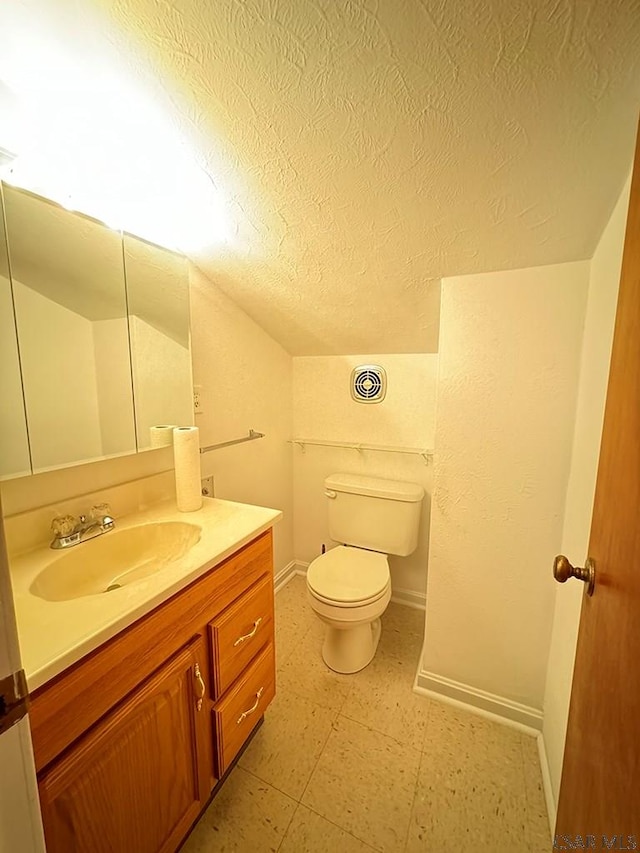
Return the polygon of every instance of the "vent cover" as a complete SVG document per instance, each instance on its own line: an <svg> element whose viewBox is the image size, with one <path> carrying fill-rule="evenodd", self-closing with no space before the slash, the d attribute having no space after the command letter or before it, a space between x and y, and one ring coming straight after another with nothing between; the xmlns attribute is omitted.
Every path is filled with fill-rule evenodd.
<svg viewBox="0 0 640 853"><path fill-rule="evenodd" d="M361 403L379 403L385 398L387 381L385 369L380 366L376 365L362 365L357 367L352 371L351 378L351 395L354 400Z"/></svg>

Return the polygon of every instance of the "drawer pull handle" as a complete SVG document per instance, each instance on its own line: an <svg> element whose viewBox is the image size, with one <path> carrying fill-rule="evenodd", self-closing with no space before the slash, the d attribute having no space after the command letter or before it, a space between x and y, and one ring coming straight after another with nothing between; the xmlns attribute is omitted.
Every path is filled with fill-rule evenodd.
<svg viewBox="0 0 640 853"><path fill-rule="evenodd" d="M195 684L197 700L196 701L196 708L198 712L202 709L203 701L206 691L204 680L203 680L200 668L197 662L194 667Z"/></svg>
<svg viewBox="0 0 640 853"><path fill-rule="evenodd" d="M254 623L253 629L247 634L242 636L238 637L233 644L234 648L243 642L254 637L262 621L262 617L259 617Z"/></svg>
<svg viewBox="0 0 640 853"><path fill-rule="evenodd" d="M262 686L256 693L256 700L252 707L241 714L237 720L237 724L241 724L247 716L255 712L258 707L264 688Z"/></svg>

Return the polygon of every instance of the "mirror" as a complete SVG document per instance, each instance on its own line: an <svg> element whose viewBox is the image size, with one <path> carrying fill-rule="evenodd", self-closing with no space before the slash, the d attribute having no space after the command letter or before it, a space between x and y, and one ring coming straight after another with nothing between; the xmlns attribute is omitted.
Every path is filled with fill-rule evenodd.
<svg viewBox="0 0 640 853"><path fill-rule="evenodd" d="M22 391L21 376L13 302L13 295L10 277L6 236L4 224L2 194L0 186L0 473L6 477L18 477L31 473L31 466L27 433L26 420Z"/></svg>
<svg viewBox="0 0 640 853"><path fill-rule="evenodd" d="M156 443L152 431L155 426L166 424L185 426L193 423L192 377L191 372L189 294L187 261L184 256L124 233L124 259L129 311L129 327L138 450L150 449Z"/></svg>
<svg viewBox="0 0 640 853"><path fill-rule="evenodd" d="M0 478L28 474L153 448L167 443L167 432L159 434L153 428L162 424L189 425L194 422L191 369L188 264L186 257L119 231L22 189L4 185L4 216L0 218Z"/></svg>
<svg viewBox="0 0 640 853"><path fill-rule="evenodd" d="M37 195L5 185L5 212L24 397L33 472L134 452L136 447L128 340L127 303L123 273L121 234L88 217L70 211Z"/></svg>

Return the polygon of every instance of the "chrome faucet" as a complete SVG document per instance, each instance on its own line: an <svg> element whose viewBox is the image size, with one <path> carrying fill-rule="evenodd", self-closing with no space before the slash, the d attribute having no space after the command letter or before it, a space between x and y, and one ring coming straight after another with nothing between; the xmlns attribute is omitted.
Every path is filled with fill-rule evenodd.
<svg viewBox="0 0 640 853"><path fill-rule="evenodd" d="M70 515L62 516L57 516L52 520L51 529L54 534L54 538L50 544L51 549L61 549L68 548L113 530L116 524L110 513L110 508L108 504L100 504L92 507L89 516L81 514L77 519Z"/></svg>

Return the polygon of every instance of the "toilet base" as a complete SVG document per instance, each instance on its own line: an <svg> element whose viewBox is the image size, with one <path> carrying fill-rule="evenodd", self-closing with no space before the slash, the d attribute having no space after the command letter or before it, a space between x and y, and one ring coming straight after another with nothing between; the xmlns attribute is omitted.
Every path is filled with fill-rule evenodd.
<svg viewBox="0 0 640 853"><path fill-rule="evenodd" d="M365 668L372 660L375 655L381 634L381 621L379 617L372 622L343 628L327 624L324 642L322 649L322 656L325 663L330 669L338 673L349 674L357 672Z"/></svg>

